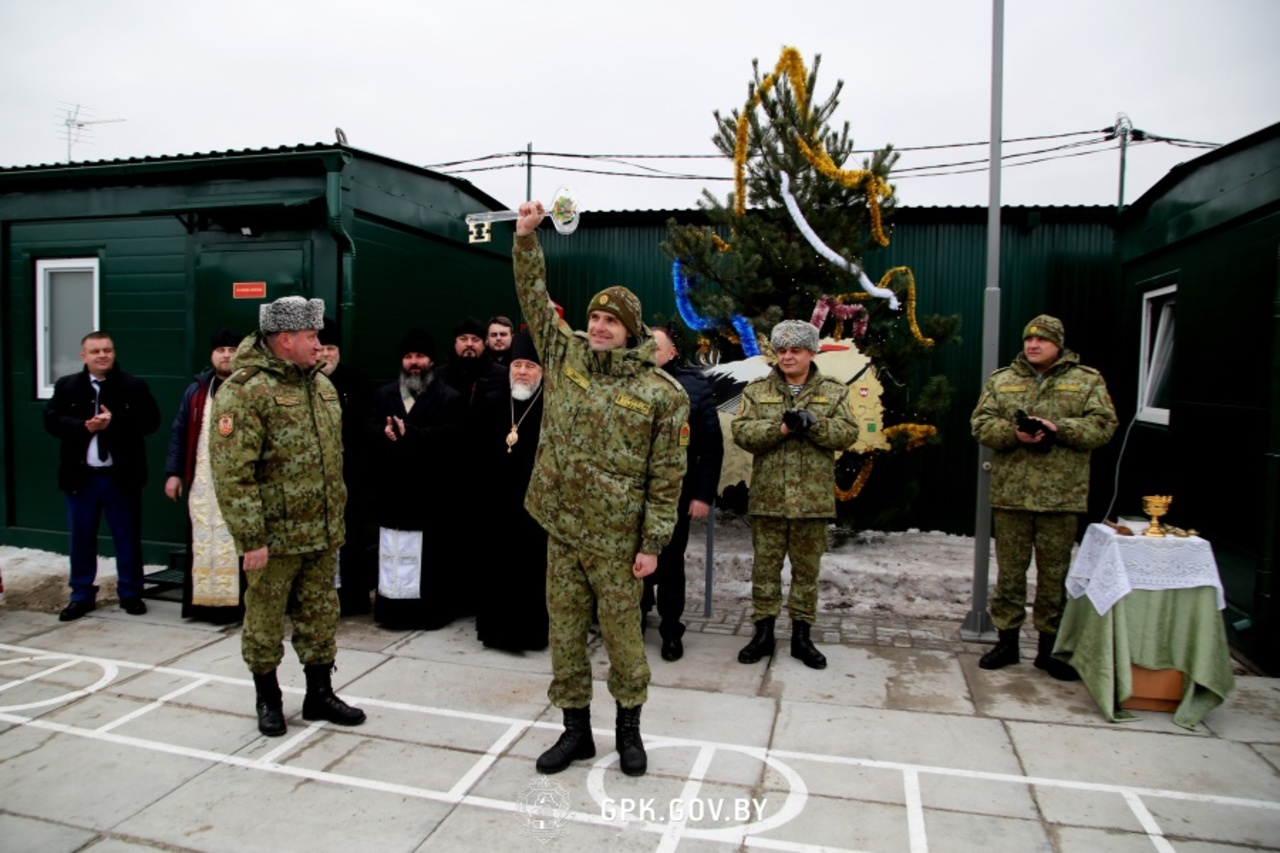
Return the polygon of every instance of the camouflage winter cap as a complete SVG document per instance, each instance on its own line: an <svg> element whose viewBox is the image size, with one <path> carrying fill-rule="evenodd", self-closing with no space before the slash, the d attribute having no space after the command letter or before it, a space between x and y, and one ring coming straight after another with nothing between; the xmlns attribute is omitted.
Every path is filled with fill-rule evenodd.
<svg viewBox="0 0 1280 853"><path fill-rule="evenodd" d="M1030 337L1038 337L1051 342L1060 348L1064 346L1065 332L1062 322L1055 317L1045 314L1041 314L1032 319L1025 328L1023 335L1024 340Z"/></svg>
<svg viewBox="0 0 1280 853"><path fill-rule="evenodd" d="M804 348L816 353L819 349L819 342L818 329L812 324L806 321L796 320L784 320L775 325L771 333L770 343L775 351L785 348L794 347Z"/></svg>
<svg viewBox="0 0 1280 853"><path fill-rule="evenodd" d="M324 326L324 301L317 298L309 299L299 296L284 296L272 302L261 305L259 309L259 323L261 331L265 333L302 331L303 330L321 330Z"/></svg>
<svg viewBox="0 0 1280 853"><path fill-rule="evenodd" d="M622 286L612 286L601 291L593 297L588 307L588 316L595 311L602 311L612 315L622 323L632 337L641 338L643 325L641 318L642 313L640 301L633 292Z"/></svg>

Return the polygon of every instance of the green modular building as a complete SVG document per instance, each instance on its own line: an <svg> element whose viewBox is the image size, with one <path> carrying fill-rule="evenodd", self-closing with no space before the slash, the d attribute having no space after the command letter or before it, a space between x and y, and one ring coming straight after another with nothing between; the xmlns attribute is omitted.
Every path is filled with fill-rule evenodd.
<svg viewBox="0 0 1280 853"><path fill-rule="evenodd" d="M1125 370L1111 379L1123 425L1132 427L1120 475L1120 512L1141 515L1141 495L1172 495L1168 522L1199 531L1211 541L1226 593L1228 631L1233 645L1270 674L1280 674L1280 618L1276 606L1276 553L1280 511L1280 123L1198 157L1172 171L1122 215L1118 235L1125 326L1116 348Z"/></svg>
<svg viewBox="0 0 1280 853"><path fill-rule="evenodd" d="M452 325L465 315L515 314L508 243L469 244L464 214L498 208L498 202L463 181L341 145L308 146L0 169L0 326L4 331L0 354L0 450L4 472L0 498L0 541L12 545L66 551L66 508L55 481L58 445L43 429L42 413L56 377L80 370L79 341L90 330L102 329L113 335L121 368L146 379L162 409L162 428L147 441L151 479L143 497L143 533L147 561L163 562L173 545L185 541L185 507L163 499L164 459L172 420L186 384L208 363L210 333L224 325L246 334L256 328L259 304L289 294L323 298L329 315L339 322L345 359L373 377L391 379L398 368L395 347L404 330L420 324L446 345Z"/></svg>

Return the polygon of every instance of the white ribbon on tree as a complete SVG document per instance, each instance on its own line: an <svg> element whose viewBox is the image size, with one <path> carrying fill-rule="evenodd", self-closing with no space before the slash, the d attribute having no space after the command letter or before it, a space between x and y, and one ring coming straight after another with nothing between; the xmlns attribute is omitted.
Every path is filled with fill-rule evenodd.
<svg viewBox="0 0 1280 853"><path fill-rule="evenodd" d="M832 263L856 277L863 290L874 297L887 299L892 310L900 310L899 302L892 290L876 286L867 276L862 268L840 255L825 244L811 228L790 191L789 184L789 177L786 172L780 172L781 186L781 194L785 205L795 224L805 238L818 253Z"/></svg>

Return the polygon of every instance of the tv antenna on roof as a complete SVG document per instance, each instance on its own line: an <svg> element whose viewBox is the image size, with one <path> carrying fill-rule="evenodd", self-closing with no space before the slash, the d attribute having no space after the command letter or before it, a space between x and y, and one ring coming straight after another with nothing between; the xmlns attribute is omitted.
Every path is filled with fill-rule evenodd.
<svg viewBox="0 0 1280 853"><path fill-rule="evenodd" d="M97 124L122 122L126 119L97 119L91 118L92 110L79 104L68 104L64 102L63 114L60 118L58 124L61 128L60 133L66 142L67 150L67 163L72 162L72 151L73 145L84 143L92 144L92 126Z"/></svg>

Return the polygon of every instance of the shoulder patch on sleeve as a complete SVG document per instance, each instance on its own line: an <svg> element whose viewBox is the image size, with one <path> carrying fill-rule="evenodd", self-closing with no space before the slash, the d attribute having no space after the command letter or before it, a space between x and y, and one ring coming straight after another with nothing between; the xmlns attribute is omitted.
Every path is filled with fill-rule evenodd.
<svg viewBox="0 0 1280 853"><path fill-rule="evenodd" d="M229 413L219 415L217 423L217 430L220 435L224 437L228 437L233 433L234 427L234 416Z"/></svg>
<svg viewBox="0 0 1280 853"><path fill-rule="evenodd" d="M690 442L690 428L687 421L681 424L679 436L679 446L688 446Z"/></svg>

